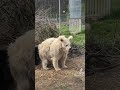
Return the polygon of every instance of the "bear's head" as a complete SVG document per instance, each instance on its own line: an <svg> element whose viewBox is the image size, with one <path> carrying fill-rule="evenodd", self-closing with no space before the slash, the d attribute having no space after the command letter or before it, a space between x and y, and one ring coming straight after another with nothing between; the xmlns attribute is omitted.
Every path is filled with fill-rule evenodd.
<svg viewBox="0 0 120 90"><path fill-rule="evenodd" d="M66 35L62 35L58 37L61 42L61 47L66 50L67 50L68 52L71 47L71 41L73 38L73 36L69 36L67 39L65 36Z"/></svg>

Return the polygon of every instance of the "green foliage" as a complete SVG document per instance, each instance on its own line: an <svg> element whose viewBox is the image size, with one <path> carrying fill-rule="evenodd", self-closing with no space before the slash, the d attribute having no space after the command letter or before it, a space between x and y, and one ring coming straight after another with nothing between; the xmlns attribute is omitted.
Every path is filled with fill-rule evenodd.
<svg viewBox="0 0 120 90"><path fill-rule="evenodd" d="M76 35L72 35L73 37L73 38L72 42L78 45L83 46L85 45L85 32L84 31ZM69 31L69 26L67 26L61 25L61 27L60 32L62 36L62 34L65 35L67 38L70 34L71 35Z"/></svg>
<svg viewBox="0 0 120 90"><path fill-rule="evenodd" d="M89 34L87 34L87 39L88 37L90 41L91 38L91 41L95 41L92 43L96 43L101 49L108 51L106 52L111 52L113 55L113 53L115 54L120 53L120 20L108 19L103 20L98 22L94 22L92 23L91 24L92 29Z"/></svg>

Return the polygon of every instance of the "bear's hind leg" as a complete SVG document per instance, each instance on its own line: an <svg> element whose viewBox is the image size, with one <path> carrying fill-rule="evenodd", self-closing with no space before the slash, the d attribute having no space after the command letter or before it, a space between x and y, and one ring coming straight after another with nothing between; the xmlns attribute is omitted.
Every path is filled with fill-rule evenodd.
<svg viewBox="0 0 120 90"><path fill-rule="evenodd" d="M47 59L43 59L42 61L42 65L43 69L48 70L49 68L47 66L48 62Z"/></svg>

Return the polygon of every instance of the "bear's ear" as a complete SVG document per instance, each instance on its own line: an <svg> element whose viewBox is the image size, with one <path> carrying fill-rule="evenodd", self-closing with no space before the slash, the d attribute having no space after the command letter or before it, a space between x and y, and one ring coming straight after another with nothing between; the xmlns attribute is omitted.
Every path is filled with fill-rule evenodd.
<svg viewBox="0 0 120 90"><path fill-rule="evenodd" d="M71 40L73 39L73 36L69 36L68 39Z"/></svg>
<svg viewBox="0 0 120 90"><path fill-rule="evenodd" d="M65 37L65 35L62 35L58 37L61 42L63 42Z"/></svg>

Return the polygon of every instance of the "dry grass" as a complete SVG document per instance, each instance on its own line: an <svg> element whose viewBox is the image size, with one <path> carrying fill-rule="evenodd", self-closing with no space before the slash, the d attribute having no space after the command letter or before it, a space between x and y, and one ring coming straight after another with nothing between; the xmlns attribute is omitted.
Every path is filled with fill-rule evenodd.
<svg viewBox="0 0 120 90"><path fill-rule="evenodd" d="M35 13L35 43L36 45L40 43L44 40L51 37L57 37L59 35L59 31L54 23L51 22L47 15L48 10L42 10L38 9Z"/></svg>

